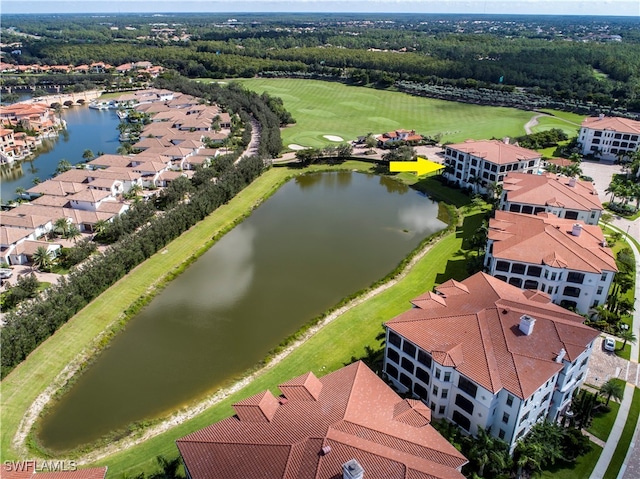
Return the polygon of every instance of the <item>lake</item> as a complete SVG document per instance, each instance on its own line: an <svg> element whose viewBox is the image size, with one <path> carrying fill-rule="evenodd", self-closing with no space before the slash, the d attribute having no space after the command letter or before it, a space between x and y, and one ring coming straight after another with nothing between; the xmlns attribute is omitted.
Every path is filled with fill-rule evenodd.
<svg viewBox="0 0 640 479"><path fill-rule="evenodd" d="M42 421L38 437L44 446L55 451L62 451L95 441L111 431L124 428L132 422L160 417L211 392L256 364L285 338L347 296L367 287L393 270L423 239L447 226L438 219L438 203L389 178L349 172L331 172L302 176L287 183L162 291L113 341Z"/></svg>
<svg viewBox="0 0 640 479"><path fill-rule="evenodd" d="M73 165L86 161L81 157L86 149L91 149L96 155L100 152L111 154L115 153L120 144L118 140L119 133L117 129L119 120L114 110L94 110L84 106L78 106L62 110L63 119L67 122L67 130L60 133L59 138L45 140L40 151L33 160L18 162L11 166L1 166L0 171L1 199L3 203L16 199L16 188L21 187L25 189L31 188L36 177L43 181L51 178L54 174L59 161L64 158Z"/></svg>

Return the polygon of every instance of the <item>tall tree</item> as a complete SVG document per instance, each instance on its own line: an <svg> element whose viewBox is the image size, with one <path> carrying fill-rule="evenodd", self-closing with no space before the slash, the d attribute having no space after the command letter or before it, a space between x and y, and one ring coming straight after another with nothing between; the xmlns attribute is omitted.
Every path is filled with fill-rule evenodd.
<svg viewBox="0 0 640 479"><path fill-rule="evenodd" d="M608 406L609 402L612 397L619 402L622 400L624 392L624 388L621 382L615 378L611 378L600 387L598 394L602 396L606 396L606 405Z"/></svg>

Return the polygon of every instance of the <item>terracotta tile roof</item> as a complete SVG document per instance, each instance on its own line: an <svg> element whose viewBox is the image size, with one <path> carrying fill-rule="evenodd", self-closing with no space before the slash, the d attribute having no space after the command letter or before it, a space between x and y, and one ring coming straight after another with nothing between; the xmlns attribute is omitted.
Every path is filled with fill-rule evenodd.
<svg viewBox="0 0 640 479"><path fill-rule="evenodd" d="M65 207L69 207L69 198L66 196L57 196L46 194L41 196L30 201L31 204L36 205L42 206Z"/></svg>
<svg viewBox="0 0 640 479"><path fill-rule="evenodd" d="M88 185L79 182L61 181L55 179L53 180L47 180L38 184L33 187L28 189L27 192L33 194L33 193L65 197L67 195L76 193L87 189Z"/></svg>
<svg viewBox="0 0 640 479"><path fill-rule="evenodd" d="M499 165L513 163L520 161L527 161L541 158L541 154L535 151L523 148L515 145L507 144L502 141L496 140L468 140L462 143L447 145L447 148L467 153L477 157L482 158L492 163Z"/></svg>
<svg viewBox="0 0 640 479"><path fill-rule="evenodd" d="M328 479L342 476L342 464L355 458L365 470L365 477L396 478L419 477L413 471L425 477L463 479L459 469L467 460L430 426L430 411L419 401L403 400L362 363L357 362L319 379L310 372L281 385L284 397L277 399L268 391L242 401L234 406L238 414L178 440L177 444L192 479L235 478L287 478L296 479L313 478Z"/></svg>
<svg viewBox="0 0 640 479"><path fill-rule="evenodd" d="M95 189L85 189L85 190L69 196L69 199L73 201L78 201L95 203L103 200L111 196L111 192L103 190Z"/></svg>
<svg viewBox="0 0 640 479"><path fill-rule="evenodd" d="M599 226L581 224L581 232L578 237L572 234L573 226L577 221L557 218L555 215L543 213L535 216L496 210L495 218L490 220L488 238L494 241L492 254L495 258L534 264L545 264L556 267L561 267L583 272L600 273L604 271L617 271L614 255L608 246L604 246L604 236Z"/></svg>
<svg viewBox="0 0 640 479"><path fill-rule="evenodd" d="M437 362L441 359L450 360L459 372L483 387L494 393L504 389L523 399L527 398L551 377L562 368L562 364L556 363L555 359L562 348L567 351L566 360L574 361L598 335L597 331L582 324L582 317L551 303L548 296L524 291L483 273L478 273L462 282L468 293L448 285L436 288L437 292L443 294L447 305L445 309L433 301L403 313L385 324L389 328L431 354ZM525 314L537 319L532 334L528 336L519 331L520 318Z"/></svg>
<svg viewBox="0 0 640 479"><path fill-rule="evenodd" d="M575 180L549 173L542 175L533 175L521 173L510 173L504 178L503 187L507 197L507 201L525 204L545 206L558 206L569 209L586 211L603 209L596 190L591 182Z"/></svg>
<svg viewBox="0 0 640 479"><path fill-rule="evenodd" d="M15 243L18 241L28 237L34 233L34 230L30 230L22 228L18 228L8 227L4 225L0 227L0 245L10 245Z"/></svg>
<svg viewBox="0 0 640 479"><path fill-rule="evenodd" d="M94 167L99 167L106 168L114 166L123 167L128 167L135 157L130 156L107 154L98 157L87 163Z"/></svg>
<svg viewBox="0 0 640 479"><path fill-rule="evenodd" d="M616 117L605 117L601 118L597 117L587 117L582 123L582 127L598 130L611 130L623 133L638 134L640 133L640 121Z"/></svg>

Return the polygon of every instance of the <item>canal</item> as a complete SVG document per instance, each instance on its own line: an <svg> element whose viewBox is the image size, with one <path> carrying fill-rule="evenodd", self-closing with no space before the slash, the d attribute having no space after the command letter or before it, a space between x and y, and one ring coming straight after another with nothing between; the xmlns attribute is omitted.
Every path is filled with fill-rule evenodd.
<svg viewBox="0 0 640 479"><path fill-rule="evenodd" d="M298 177L284 185L246 220L226 235L185 272L171 283L121 332L40 423L38 438L45 447L59 452L93 442L112 431L126 428L130 423L163 416L180 406L202 397L254 365L285 338L344 297L364 288L387 274L426 237L446 226L438 217L438 204L426 197L389 178L349 172L332 172Z"/></svg>
<svg viewBox="0 0 640 479"><path fill-rule="evenodd" d="M67 124L67 130L60 133L58 138L44 140L42 148L32 160L14 163L13 165L0 167L1 201L5 203L16 199L16 189L20 187L26 190L33 186L35 177L43 181L55 176L55 171L59 161L64 159L74 165L85 161L82 156L85 150L91 149L97 157L98 152L113 154L120 145L118 138L119 133L117 128L119 120L114 110L94 110L83 105L62 110L62 116Z"/></svg>

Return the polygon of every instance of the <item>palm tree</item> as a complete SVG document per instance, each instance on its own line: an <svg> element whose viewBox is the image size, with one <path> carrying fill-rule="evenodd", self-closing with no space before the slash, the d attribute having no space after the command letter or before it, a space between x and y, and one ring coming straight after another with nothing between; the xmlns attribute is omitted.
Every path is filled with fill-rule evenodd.
<svg viewBox="0 0 640 479"><path fill-rule="evenodd" d="M519 442L516 447L514 453L514 458L517 469L517 477L521 478L524 470L530 471L533 473L539 472L541 469L544 456L544 449L540 444L531 442Z"/></svg>
<svg viewBox="0 0 640 479"><path fill-rule="evenodd" d="M109 222L101 219L96 222L93 226L93 230L95 234L95 235L99 235L105 231L109 224Z"/></svg>
<svg viewBox="0 0 640 479"><path fill-rule="evenodd" d="M81 233L79 229L75 224L72 224L68 226L65 236L66 239L71 239L75 244L77 240L81 235Z"/></svg>
<svg viewBox="0 0 640 479"><path fill-rule="evenodd" d="M56 219L54 223L54 227L53 231L57 234L60 234L61 236L65 236L68 231L69 225L67 218L63 217Z"/></svg>
<svg viewBox="0 0 640 479"><path fill-rule="evenodd" d="M58 163L58 164L56 168L56 174L59 174L68 171L73 167L71 163L67 160L65 159L61 159Z"/></svg>
<svg viewBox="0 0 640 479"><path fill-rule="evenodd" d="M478 476L484 477L485 466L488 466L494 472L502 471L507 467L508 461L508 445L501 440L492 436L487 429L478 428L478 432L472 443L469 456L474 458L478 465Z"/></svg>
<svg viewBox="0 0 640 479"><path fill-rule="evenodd" d="M612 396L618 403L623 399L624 389L621 382L615 378L611 378L600 387L598 394L607 397L606 405L607 407Z"/></svg>
<svg viewBox="0 0 640 479"><path fill-rule="evenodd" d="M42 271L49 271L53 264L53 259L47 248L43 246L39 246L35 251L32 256L32 266L36 269Z"/></svg>
<svg viewBox="0 0 640 479"><path fill-rule="evenodd" d="M619 338L623 340L623 344L621 348L622 350L626 346L627 342L634 344L637 342L637 338L633 331L631 329L628 329L621 331L618 335Z"/></svg>
<svg viewBox="0 0 640 479"><path fill-rule="evenodd" d="M86 162L88 162L94 159L96 157L91 149L86 149L83 153L82 158L86 160Z"/></svg>

